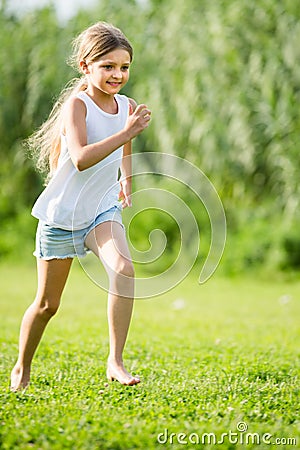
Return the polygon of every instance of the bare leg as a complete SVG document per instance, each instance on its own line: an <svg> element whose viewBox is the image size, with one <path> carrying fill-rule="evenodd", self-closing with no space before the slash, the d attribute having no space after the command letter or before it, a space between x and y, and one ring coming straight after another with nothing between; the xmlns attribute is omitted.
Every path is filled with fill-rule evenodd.
<svg viewBox="0 0 300 450"><path fill-rule="evenodd" d="M19 354L17 362L12 371L11 376L11 390L16 391L27 387L30 379L30 371L32 359L39 343L47 323L56 312L59 306L61 297L68 275L72 261L70 258L61 260L55 259L48 261L37 259L38 277L38 286L36 298L26 311L23 318L20 331L19 346Z"/></svg>
<svg viewBox="0 0 300 450"><path fill-rule="evenodd" d="M134 286L134 271L123 228L118 222L104 222L91 231L86 239L86 244L102 261L109 277L108 312L108 317L110 348L110 352L108 360L107 377L111 380L116 379L121 383L125 385L133 385L140 382L139 378L133 376L127 372L123 364L123 351L125 344L131 319L133 306Z"/></svg>

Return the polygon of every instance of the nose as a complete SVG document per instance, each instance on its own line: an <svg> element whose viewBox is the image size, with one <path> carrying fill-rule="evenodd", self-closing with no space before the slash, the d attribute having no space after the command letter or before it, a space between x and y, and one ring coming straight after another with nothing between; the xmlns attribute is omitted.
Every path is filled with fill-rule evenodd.
<svg viewBox="0 0 300 450"><path fill-rule="evenodd" d="M120 69L116 68L115 67L113 74L113 78L117 78L118 79L122 78L122 73Z"/></svg>

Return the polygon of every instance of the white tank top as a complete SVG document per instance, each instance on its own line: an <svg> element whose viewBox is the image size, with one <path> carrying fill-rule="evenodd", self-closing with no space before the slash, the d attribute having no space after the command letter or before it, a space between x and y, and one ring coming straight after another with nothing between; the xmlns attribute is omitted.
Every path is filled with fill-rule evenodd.
<svg viewBox="0 0 300 450"><path fill-rule="evenodd" d="M68 230L82 229L90 225L98 214L120 204L118 200L120 188L118 177L123 154L123 147L119 148L94 166L80 172L74 166L68 151L66 136L61 135L61 151L56 171L50 181L33 206L32 212L33 216L44 221L51 226ZM85 92L81 92L76 95L85 103L87 111L86 117L87 139L88 144L98 142L120 131L124 128L129 112L129 102L127 97L119 94L115 95L118 106L118 114L111 114L104 112Z"/></svg>

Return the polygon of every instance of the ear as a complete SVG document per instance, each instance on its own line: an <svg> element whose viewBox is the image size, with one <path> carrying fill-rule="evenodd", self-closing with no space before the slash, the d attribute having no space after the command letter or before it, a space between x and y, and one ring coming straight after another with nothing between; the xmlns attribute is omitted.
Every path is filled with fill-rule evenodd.
<svg viewBox="0 0 300 450"><path fill-rule="evenodd" d="M84 74L88 74L89 73L89 69L87 64L86 61L83 60L79 62L80 66L81 69Z"/></svg>

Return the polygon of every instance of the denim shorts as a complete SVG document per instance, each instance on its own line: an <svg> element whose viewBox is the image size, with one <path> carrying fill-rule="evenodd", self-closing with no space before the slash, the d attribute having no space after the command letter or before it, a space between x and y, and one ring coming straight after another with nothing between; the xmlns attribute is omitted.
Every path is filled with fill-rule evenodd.
<svg viewBox="0 0 300 450"><path fill-rule="evenodd" d="M36 236L36 247L33 255L44 260L73 258L76 257L84 257L90 251L85 245L85 240L89 232L93 230L98 225L107 221L112 221L120 223L123 227L121 208L116 205L108 210L98 215L95 219L92 224L85 228L78 230L66 230L50 226L45 222L40 220L38 224Z"/></svg>

